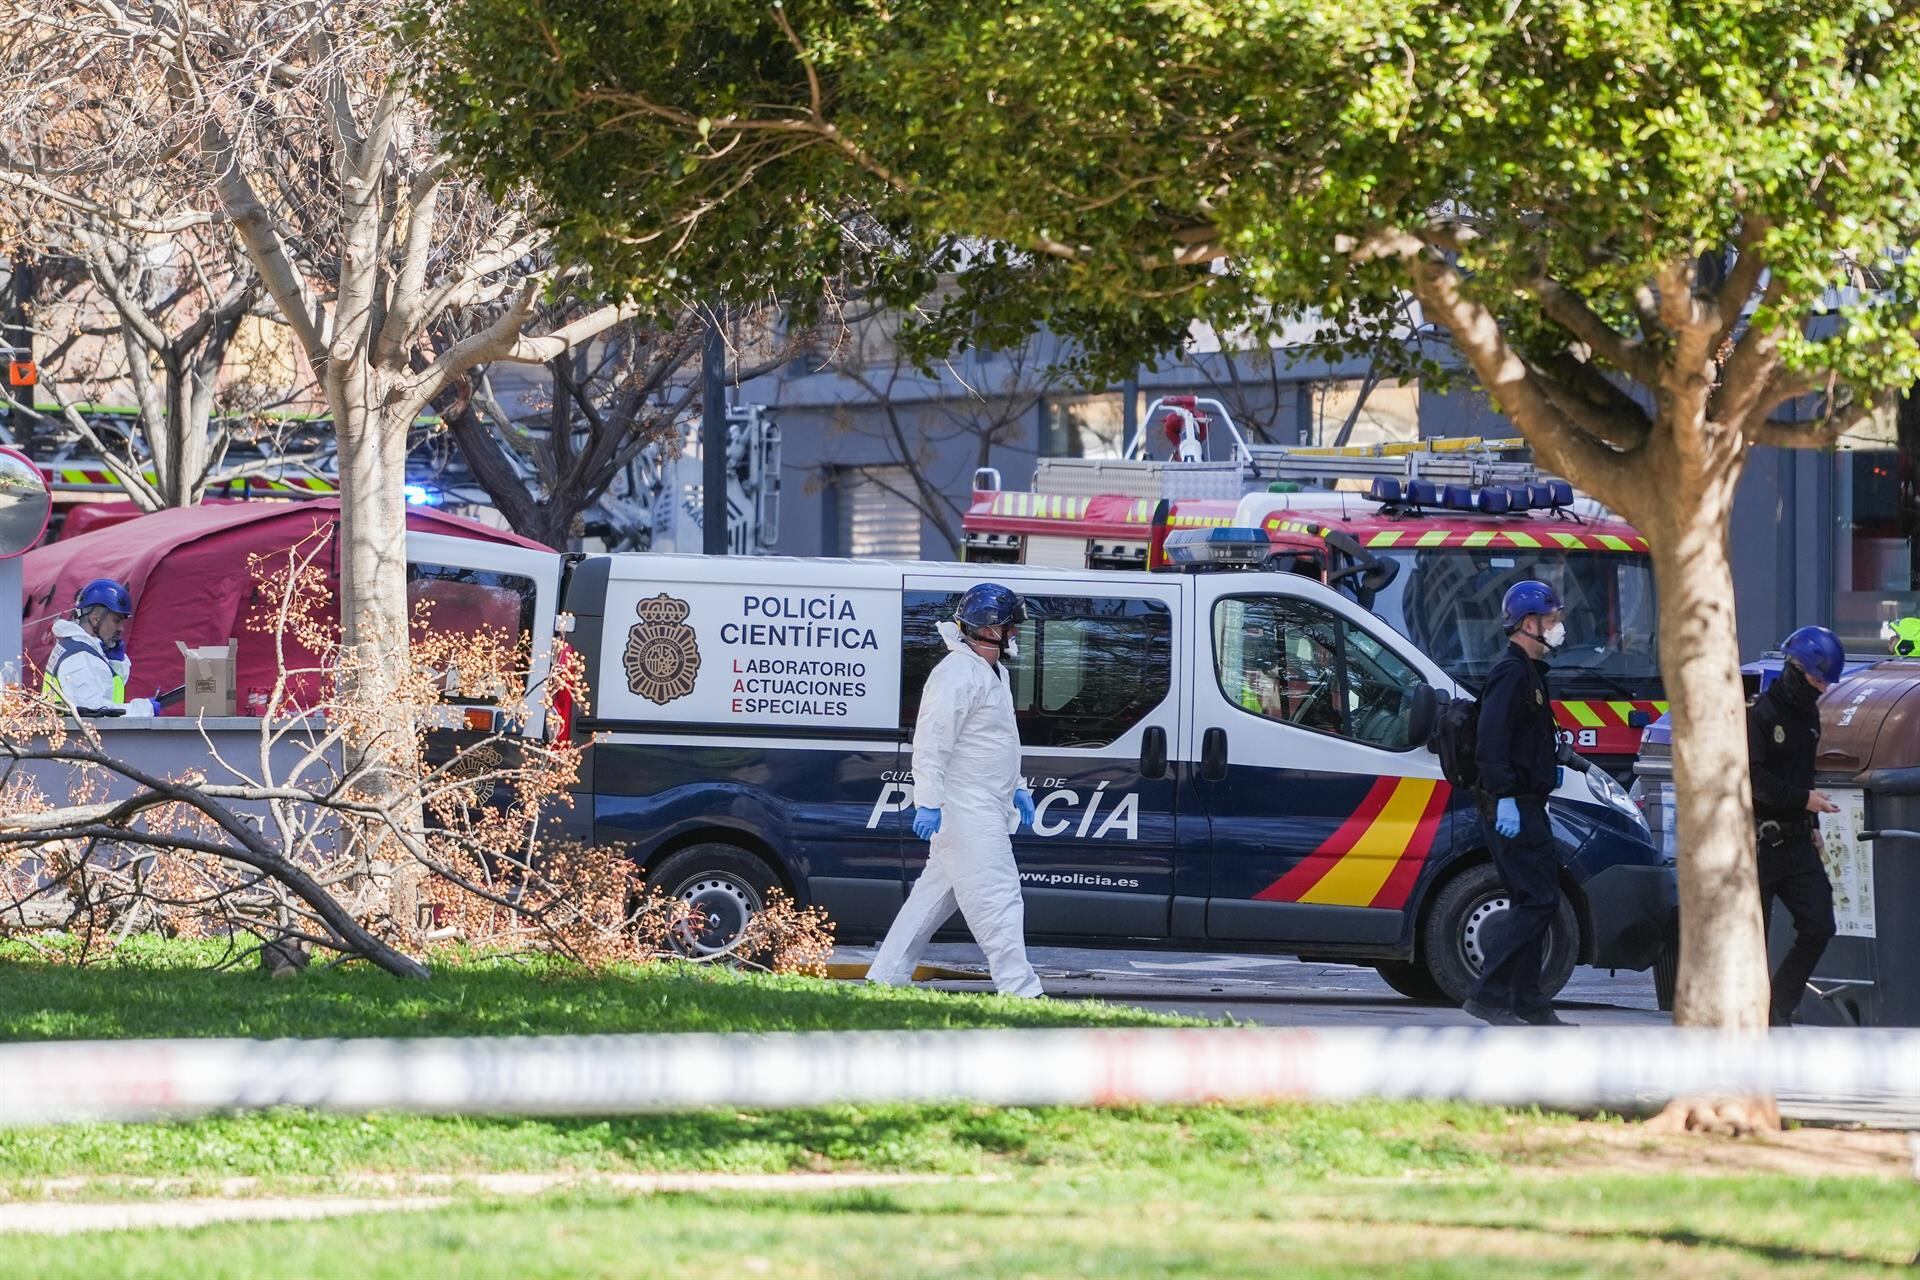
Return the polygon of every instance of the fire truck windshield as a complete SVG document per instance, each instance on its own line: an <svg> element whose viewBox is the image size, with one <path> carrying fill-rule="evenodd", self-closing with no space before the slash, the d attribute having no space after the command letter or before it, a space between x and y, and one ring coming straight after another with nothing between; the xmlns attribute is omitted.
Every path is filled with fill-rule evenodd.
<svg viewBox="0 0 1920 1280"><path fill-rule="evenodd" d="M1500 623L1500 600L1510 585L1530 577L1553 585L1565 603L1567 642L1553 661L1555 693L1590 693L1613 697L1644 698L1659 697L1655 600L1650 559L1642 554L1548 549L1441 548L1375 551L1400 562L1400 571L1371 601L1361 601L1405 635L1451 675L1475 690L1507 647Z"/></svg>

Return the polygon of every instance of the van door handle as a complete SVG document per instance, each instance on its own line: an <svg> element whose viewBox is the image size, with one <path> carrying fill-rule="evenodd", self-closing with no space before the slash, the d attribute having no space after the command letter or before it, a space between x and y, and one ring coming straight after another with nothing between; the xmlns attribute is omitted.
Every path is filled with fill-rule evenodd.
<svg viewBox="0 0 1920 1280"><path fill-rule="evenodd" d="M1227 736L1224 728L1216 726L1207 729L1203 736L1201 767L1201 777L1208 781L1223 781L1227 775L1228 752Z"/></svg>
<svg viewBox="0 0 1920 1280"><path fill-rule="evenodd" d="M1164 778L1167 771L1167 735L1163 726L1153 725L1147 727L1143 734L1140 769L1142 779L1155 780Z"/></svg>

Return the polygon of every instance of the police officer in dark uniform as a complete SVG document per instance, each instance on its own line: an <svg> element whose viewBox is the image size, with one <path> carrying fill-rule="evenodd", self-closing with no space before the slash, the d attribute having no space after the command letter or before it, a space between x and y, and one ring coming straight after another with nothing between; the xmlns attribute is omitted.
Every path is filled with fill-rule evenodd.
<svg viewBox="0 0 1920 1280"><path fill-rule="evenodd" d="M1529 579L1513 585L1502 599L1502 624L1511 642L1492 669L1480 694L1475 753L1479 771L1483 819L1490 813L1492 861L1509 896L1509 909L1486 949L1483 976L1462 1008L1469 1014L1493 1025L1567 1025L1552 1011L1551 996L1540 988L1547 934L1559 908L1559 870L1547 814L1547 799L1559 781L1557 734L1546 684L1546 658L1566 641L1561 599L1550 585Z"/></svg>
<svg viewBox="0 0 1920 1280"><path fill-rule="evenodd" d="M1782 645L1786 669L1748 708L1749 758L1757 832L1757 864L1764 929L1776 897L1788 908L1796 938L1771 978L1771 1025L1789 1026L1807 983L1836 928L1830 881L1816 844L1817 814L1839 812L1837 804L1812 786L1820 732L1819 695L1842 676L1844 649L1834 633L1822 627L1803 627L1793 632Z"/></svg>

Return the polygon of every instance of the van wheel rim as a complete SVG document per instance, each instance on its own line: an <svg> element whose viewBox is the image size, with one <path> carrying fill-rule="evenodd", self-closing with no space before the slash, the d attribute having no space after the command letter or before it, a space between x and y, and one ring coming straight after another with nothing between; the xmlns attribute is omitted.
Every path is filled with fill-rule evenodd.
<svg viewBox="0 0 1920 1280"><path fill-rule="evenodd" d="M722 874L711 874L688 881L675 896L696 912L696 919L675 929L678 948L689 955L704 956L724 951L735 942L762 904L755 888L741 879Z"/></svg>
<svg viewBox="0 0 1920 1280"><path fill-rule="evenodd" d="M1485 942L1488 937L1487 928L1494 919L1509 910L1510 902L1508 896L1501 895L1484 899L1469 912L1463 926L1461 938L1462 953L1472 971L1476 974L1484 972L1485 958ZM1555 926L1550 925L1544 938L1542 952L1542 969L1544 973L1552 963L1556 932Z"/></svg>
<svg viewBox="0 0 1920 1280"><path fill-rule="evenodd" d="M1510 901L1506 896L1496 896L1482 900L1467 915L1462 932L1462 950L1469 966L1475 974L1484 972L1486 928L1495 917L1503 914L1509 909Z"/></svg>

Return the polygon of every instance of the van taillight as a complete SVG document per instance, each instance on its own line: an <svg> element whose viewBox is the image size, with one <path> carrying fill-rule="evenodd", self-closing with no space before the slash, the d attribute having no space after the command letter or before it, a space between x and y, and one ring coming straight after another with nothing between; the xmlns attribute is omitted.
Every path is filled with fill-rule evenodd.
<svg viewBox="0 0 1920 1280"><path fill-rule="evenodd" d="M576 711L575 688L560 674L568 669L574 650L563 641L556 639L550 677L556 682L552 694L548 733L550 741L563 744L571 743Z"/></svg>

